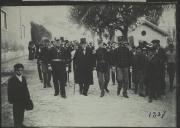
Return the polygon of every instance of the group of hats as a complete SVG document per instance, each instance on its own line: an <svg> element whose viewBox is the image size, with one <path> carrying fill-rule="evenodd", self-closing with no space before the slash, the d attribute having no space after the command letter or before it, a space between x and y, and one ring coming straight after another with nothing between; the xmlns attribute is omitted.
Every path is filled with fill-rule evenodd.
<svg viewBox="0 0 180 128"><path fill-rule="evenodd" d="M80 40L80 44L86 44L86 38L81 38Z"/></svg>

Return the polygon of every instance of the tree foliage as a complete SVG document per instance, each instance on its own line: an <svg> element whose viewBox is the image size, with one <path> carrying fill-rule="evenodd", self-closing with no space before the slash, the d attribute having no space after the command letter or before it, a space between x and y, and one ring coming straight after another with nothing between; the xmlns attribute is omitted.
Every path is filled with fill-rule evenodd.
<svg viewBox="0 0 180 128"><path fill-rule="evenodd" d="M50 39L52 38L52 35L50 31L49 31L42 25L36 24L38 23L31 22L31 38L33 42L38 43L40 42L42 37L46 37Z"/></svg>
<svg viewBox="0 0 180 128"><path fill-rule="evenodd" d="M70 17L72 21L81 25L83 25L88 29L94 32L97 32L101 38L103 31L108 30L110 34L110 38L112 36L115 29L121 31L123 35L127 38L128 27L134 23L136 23L138 18L144 16L150 21L156 24L158 24L159 17L162 15L163 10L163 6L161 5L137 4L124 4L120 3L122 4L114 4L94 5L74 5L71 10L71 17Z"/></svg>

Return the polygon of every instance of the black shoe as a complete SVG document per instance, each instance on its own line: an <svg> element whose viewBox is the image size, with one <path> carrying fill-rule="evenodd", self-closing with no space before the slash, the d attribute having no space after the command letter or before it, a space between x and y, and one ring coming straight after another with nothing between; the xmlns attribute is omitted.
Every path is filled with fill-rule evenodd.
<svg viewBox="0 0 180 128"><path fill-rule="evenodd" d="M170 88L169 91L172 92L173 92L173 88Z"/></svg>
<svg viewBox="0 0 180 128"><path fill-rule="evenodd" d="M103 97L104 95L104 91L101 91L101 93L100 97Z"/></svg>
<svg viewBox="0 0 180 128"><path fill-rule="evenodd" d="M127 94L123 94L123 97L128 98L129 98Z"/></svg>
<svg viewBox="0 0 180 128"><path fill-rule="evenodd" d="M120 91L118 91L117 94L118 97L120 95Z"/></svg>
<svg viewBox="0 0 180 128"><path fill-rule="evenodd" d="M47 87L52 87L51 84L48 84Z"/></svg>
<svg viewBox="0 0 180 128"><path fill-rule="evenodd" d="M79 91L79 94L82 95L83 94L82 91Z"/></svg>
<svg viewBox="0 0 180 128"><path fill-rule="evenodd" d="M121 89L119 87L117 90L117 96L121 95L120 94Z"/></svg>
<svg viewBox="0 0 180 128"><path fill-rule="evenodd" d="M157 96L154 96L153 99L156 100L157 100ZM159 97L160 97L160 96L159 95Z"/></svg>
<svg viewBox="0 0 180 128"><path fill-rule="evenodd" d="M56 96L60 94L56 93L53 95Z"/></svg>
<svg viewBox="0 0 180 128"><path fill-rule="evenodd" d="M107 89L105 89L107 93L111 92L106 88Z"/></svg>
<svg viewBox="0 0 180 128"><path fill-rule="evenodd" d="M61 95L62 98L66 98L66 95Z"/></svg>
<svg viewBox="0 0 180 128"><path fill-rule="evenodd" d="M27 128L27 126L26 125L22 125L22 128Z"/></svg>
<svg viewBox="0 0 180 128"><path fill-rule="evenodd" d="M148 102L151 103L152 101L152 97L151 99L150 97Z"/></svg>
<svg viewBox="0 0 180 128"><path fill-rule="evenodd" d="M135 90L134 93L137 94L137 90Z"/></svg>
<svg viewBox="0 0 180 128"><path fill-rule="evenodd" d="M82 93L84 94L82 95L87 96L87 93L85 92Z"/></svg>
<svg viewBox="0 0 180 128"><path fill-rule="evenodd" d="M144 97L145 97L145 95L140 93L139 96Z"/></svg>

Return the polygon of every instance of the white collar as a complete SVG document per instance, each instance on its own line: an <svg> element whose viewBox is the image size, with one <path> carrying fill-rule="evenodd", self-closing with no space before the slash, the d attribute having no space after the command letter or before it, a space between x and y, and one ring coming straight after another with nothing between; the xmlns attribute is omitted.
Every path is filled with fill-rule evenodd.
<svg viewBox="0 0 180 128"><path fill-rule="evenodd" d="M18 76L17 74L16 76L22 83L22 75Z"/></svg>

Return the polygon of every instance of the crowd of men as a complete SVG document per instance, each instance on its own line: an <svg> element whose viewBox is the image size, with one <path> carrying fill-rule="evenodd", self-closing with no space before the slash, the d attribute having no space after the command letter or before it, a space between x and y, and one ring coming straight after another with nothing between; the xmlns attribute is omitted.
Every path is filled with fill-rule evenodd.
<svg viewBox="0 0 180 128"><path fill-rule="evenodd" d="M121 90L123 90L122 94L125 98L129 98L127 90L129 89L133 89L135 93L142 97L149 96L149 103L165 94L166 85L165 80L166 69L169 76L169 80L170 86L169 90L173 92L173 82L175 74L176 66L176 60L174 46L172 43L165 49L160 47L160 40L154 40L148 43L144 41L139 41L139 46L131 48L126 38L119 36L117 42L112 42L104 43L102 39L97 40L98 46L96 50L93 43L87 43L86 38L81 38L80 42L76 41L72 41L64 40L64 37L61 37L52 41L44 37L41 41L36 47L37 66L39 75L39 79L43 82L44 88L51 87L51 78L52 76L55 91L54 96L60 95L64 98L66 98L66 92L65 88L69 80L69 75L73 67L74 78L74 82L79 85L79 93L82 95L87 96L90 85L94 85L93 74L93 70L96 70L99 84L100 92L101 90L100 97L104 97L105 93L109 93L108 85L110 80L110 75L114 86L117 80L117 95L120 95ZM135 88L131 87L133 82L134 87ZM149 45L146 44L153 44Z"/></svg>

